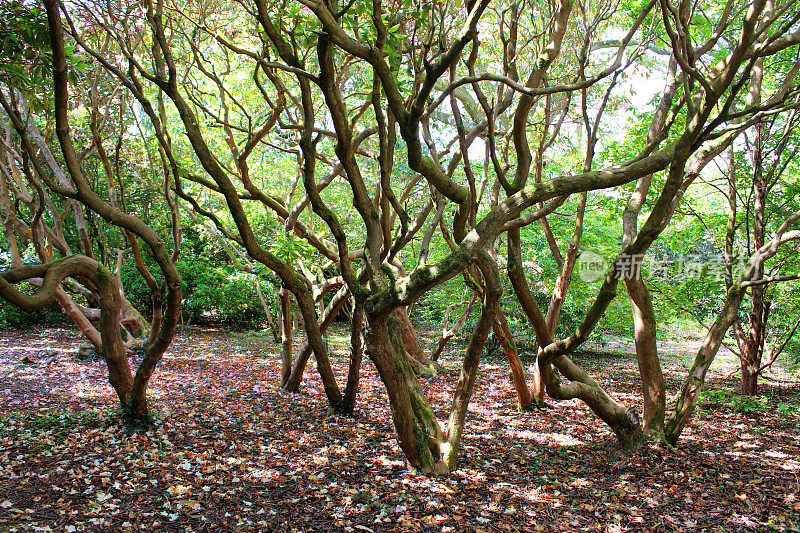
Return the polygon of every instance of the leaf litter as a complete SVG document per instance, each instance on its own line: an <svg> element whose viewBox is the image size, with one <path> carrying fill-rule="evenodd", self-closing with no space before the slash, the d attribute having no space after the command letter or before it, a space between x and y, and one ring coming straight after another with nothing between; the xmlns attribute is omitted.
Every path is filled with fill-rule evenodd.
<svg viewBox="0 0 800 533"><path fill-rule="evenodd" d="M484 360L470 407L457 470L435 479L410 472L392 435L386 398L375 370L365 361L355 418L331 416L312 362L299 395L275 388L280 370L278 348L267 340L222 328L186 328L178 335L156 371L148 394L159 425L146 432L129 434L114 413L117 406L103 362L77 360L75 355L82 339L77 331L63 327L29 332L3 330L0 345L0 531L386 531L731 531L798 530L800 511L800 441L797 386L765 386L769 400L796 407L737 414L724 406L699 411L678 447L650 446L629 454L615 448L611 433L579 401L558 402L553 409L521 414L503 361ZM638 399L634 359L623 357L601 359L585 356L581 362L614 388L616 396L634 406ZM444 420L458 372L458 346L442 358L448 372L422 381L437 414ZM667 369L672 394L677 391L680 362L668 360ZM346 373L346 353L332 358L341 383ZM735 389L735 382L715 383L721 389Z"/></svg>

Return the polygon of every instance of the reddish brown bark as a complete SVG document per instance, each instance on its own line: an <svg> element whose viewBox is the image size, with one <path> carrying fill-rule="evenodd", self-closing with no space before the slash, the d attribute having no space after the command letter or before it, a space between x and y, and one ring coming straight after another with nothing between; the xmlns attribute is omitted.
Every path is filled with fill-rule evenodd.
<svg viewBox="0 0 800 533"><path fill-rule="evenodd" d="M414 362L414 367L424 373L436 373L437 365L429 359L422 349L415 329L409 318L405 308L401 307L395 310L397 316L402 340L405 351Z"/></svg>
<svg viewBox="0 0 800 533"><path fill-rule="evenodd" d="M495 310L496 318L492 325L493 331L503 350L510 367L512 375L512 382L517 393L520 410L526 410L530 408L533 400L530 390L528 387L523 366L517 352L511 331L503 314L499 308Z"/></svg>
<svg viewBox="0 0 800 533"><path fill-rule="evenodd" d="M278 292L280 304L280 322L281 352L282 368L280 385L285 387L291 375L292 365L293 329L291 299L289 291L281 287Z"/></svg>

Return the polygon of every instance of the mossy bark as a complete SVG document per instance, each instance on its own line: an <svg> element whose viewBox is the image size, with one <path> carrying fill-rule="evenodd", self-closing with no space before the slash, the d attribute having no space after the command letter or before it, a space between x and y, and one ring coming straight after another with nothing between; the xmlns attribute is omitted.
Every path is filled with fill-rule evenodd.
<svg viewBox="0 0 800 533"><path fill-rule="evenodd" d="M419 372L432 375L435 375L441 371L442 367L433 361L430 360L421 347L418 336L405 308L401 307L395 310L398 320L404 350L413 361L412 363Z"/></svg>
<svg viewBox="0 0 800 533"><path fill-rule="evenodd" d="M473 392L477 374L478 367L487 337L496 319L499 309L498 305L501 293L497 264L483 251L479 256L477 263L483 276L484 286L483 304L481 309L481 313L471 336L464 359L454 395L447 427L446 440L443 444L443 459L449 470L455 468L460 440L464 427L467 408Z"/></svg>
<svg viewBox="0 0 800 533"><path fill-rule="evenodd" d="M393 423L399 444L411 467L421 473L436 473L447 471L447 467L442 461L440 445L443 439L443 434L436 418L420 387L415 373L402 347L402 341L396 316L392 312L375 315L368 315L367 352L374 363L387 391L391 407Z"/></svg>
<svg viewBox="0 0 800 533"><path fill-rule="evenodd" d="M637 276L625 280L634 320L634 339L638 366L642 384L643 402L643 414L645 431L657 439L662 439L664 435L664 424L666 408L666 398L664 378L656 343L656 321L651 298L643 279Z"/></svg>

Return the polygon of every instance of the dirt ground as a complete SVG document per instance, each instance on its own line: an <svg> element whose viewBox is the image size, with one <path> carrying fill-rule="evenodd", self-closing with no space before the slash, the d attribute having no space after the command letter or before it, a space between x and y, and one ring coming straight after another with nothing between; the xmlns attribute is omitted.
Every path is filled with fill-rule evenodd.
<svg viewBox="0 0 800 533"><path fill-rule="evenodd" d="M117 407L103 362L77 360L80 333L64 327L33 331L0 330L0 531L485 531L797 531L800 524L800 391L797 375L785 370L775 371L760 400L749 403L722 392L709 394L677 448L646 447L630 455L615 448L612 433L579 401L557 402L552 409L520 414L505 362L497 359L483 361L462 442L458 471L435 479L409 472L394 440L382 387L370 362L365 361L355 419L327 415L326 401L312 363L300 394L291 395L274 387L280 372L278 349L266 334L207 327L182 330L153 377L149 396L160 423L147 433L128 434L114 412ZM614 352L577 354L576 359L620 400L639 406L635 358L616 345ZM442 360L448 372L422 381L439 416L445 418L458 372L461 347L455 343ZM664 358L670 394L677 393L688 355L678 350ZM343 384L347 363L343 332L331 334L336 371ZM733 367L725 356L707 388L735 391L736 377L721 381Z"/></svg>

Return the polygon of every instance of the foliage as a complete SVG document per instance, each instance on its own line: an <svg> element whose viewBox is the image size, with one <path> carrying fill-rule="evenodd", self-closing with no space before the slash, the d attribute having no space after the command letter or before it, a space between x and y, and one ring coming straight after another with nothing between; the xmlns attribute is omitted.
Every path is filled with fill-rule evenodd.
<svg viewBox="0 0 800 533"><path fill-rule="evenodd" d="M183 279L184 317L255 321L265 312L255 287L263 280L264 301L273 306L273 285L280 282L298 305L330 405L344 404L317 322L317 292L344 285L364 314L365 342L386 388L402 448L412 466L427 472L454 468L477 362L467 359L446 429L441 432L418 380L389 341L392 311L411 305L415 322L440 324L449 305L483 291L485 308L478 305L462 330L482 345L498 301L514 335L549 345L539 360L548 393L559 399L581 398L621 438L639 442L642 430L629 408L602 389L603 374L596 380L573 368L566 358L588 338L637 335L645 407L664 429L664 387L658 353L646 353L658 338L683 335L683 325L734 316L725 305L741 306L742 285L732 291L709 268L720 256L727 230L726 205L747 205L754 179L739 177L739 197L719 183L737 176L711 164L730 147L732 163L748 172L758 166L739 150L756 118L775 121L797 105L796 71L790 66L797 40L779 38L796 19L796 7L786 2L772 19L757 4L742 17L739 5L698 4L689 17L666 2L445 3L405 0L373 3L258 2L253 9L202 3L109 5L104 9L81 1L62 5L66 28L66 53L71 79L69 103L63 103L68 84L55 68L56 110L45 105L50 67L65 60L45 38L43 10L18 0L3 6L0 45L8 62L0 64L0 81L14 104L4 109L31 107L17 115L52 139L54 121L63 151L51 165L52 175L64 161L86 212L85 253L112 264L115 249L133 245L113 224L131 214L157 230L147 233L146 267L170 278L167 324L176 325L179 296L170 252ZM772 195L770 232L792 213L799 169L792 163ZM11 179L2 208L8 236L15 232L13 218L31 220L38 204ZM797 307L796 285L771 290L776 314L767 345L776 346ZM645 267L646 286L628 284L630 301L615 261L632 252L669 265ZM154 293L126 257L121 274L127 296L138 308L149 309ZM604 277L588 282L570 267L579 250L605 258ZM46 174L28 168L40 155L29 147L19 163L30 184L39 177L57 195ZM797 259L773 251L766 270L796 273ZM780 65L761 87L755 49ZM67 208L60 197L43 217L55 227ZM750 237L739 235L732 248L743 257L753 254ZM732 409L747 412L759 406L731 396ZM46 2L52 28L61 22L56 3ZM731 227L748 227L748 214L731 214ZM700 267L696 276L684 275L688 257ZM89 76L76 50L94 58ZM711 362L717 352L698 355L696 368ZM77 244L77 212L75 228L66 228L67 242ZM651 78L656 92L636 101ZM75 162L66 145L86 147ZM89 188L115 208L86 198ZM765 26L755 34L749 16L758 16ZM502 299L496 293L494 270L501 272ZM284 370L292 369L292 350L284 350ZM696 386L676 400L694 402ZM690 411L675 407L672 421ZM696 323L686 335L703 332Z"/></svg>
<svg viewBox="0 0 800 533"><path fill-rule="evenodd" d="M51 106L52 94L51 78L52 54L50 47L48 24L44 8L37 3L32 3L22 0L6 0L0 3L0 82L16 88L21 91L31 111L40 111ZM74 46L68 46L65 51L70 68L79 72L88 70L88 64Z"/></svg>
<svg viewBox="0 0 800 533"><path fill-rule="evenodd" d="M698 405L702 408L710 408L718 404L727 400L730 396L730 392L726 390L716 389L708 389L702 391L698 400Z"/></svg>
<svg viewBox="0 0 800 533"><path fill-rule="evenodd" d="M207 267L198 272L194 269L186 269L187 276L191 280L185 285L187 289L185 304L187 311L195 318L199 318L202 312L209 312L225 320L234 320L253 321L264 317L264 313L255 288L256 280L254 275L243 272L220 267L214 268ZM266 286L262 286L266 301L271 301L271 289ZM191 278L194 273L195 277Z"/></svg>
<svg viewBox="0 0 800 533"><path fill-rule="evenodd" d="M24 311L12 305L4 300L0 299L0 327L8 327L18 329L29 329L36 326L62 324L68 322L68 318L63 314L55 303L39 311L31 312ZM24 290L28 292L33 292L29 288Z"/></svg>
<svg viewBox="0 0 800 533"><path fill-rule="evenodd" d="M19 329L26 329L43 321L42 313L31 313L25 312L5 301L0 301L0 327L9 327Z"/></svg>
<svg viewBox="0 0 800 533"><path fill-rule="evenodd" d="M734 413L744 414L762 411L768 408L769 400L763 396L754 397L750 396L732 395L730 398L730 405Z"/></svg>
<svg viewBox="0 0 800 533"><path fill-rule="evenodd" d="M46 16L43 8L38 5L30 5L20 0L11 0L0 3L0 81L16 87L23 87L30 106L35 109L43 108L50 99L49 69L52 62Z"/></svg>
<svg viewBox="0 0 800 533"><path fill-rule="evenodd" d="M120 272L120 276L125 293L126 298L130 301L132 305L146 314L150 314L152 307L151 294L146 282L136 269L132 259L126 259L123 263ZM152 265L151 261L146 261L146 264Z"/></svg>
<svg viewBox="0 0 800 533"><path fill-rule="evenodd" d="M192 322L196 322L204 316L231 321L247 321L251 322L263 319L264 312L256 290L256 276L239 270L229 264L216 266L207 257L206 260L197 259L193 261L181 260L176 265L182 277L184 300L182 308L185 318ZM150 309L150 292L146 284L130 261L123 263L122 278L127 297L138 309ZM266 302L272 307L273 297L272 284L261 282L261 289Z"/></svg>
<svg viewBox="0 0 800 533"><path fill-rule="evenodd" d="M279 258L286 263L293 264L299 260L306 261L311 258L314 253L314 248L304 240L294 234L275 230L273 244L270 250Z"/></svg>
<svg viewBox="0 0 800 533"><path fill-rule="evenodd" d="M747 396L736 394L724 389L709 389L701 392L698 402L698 407L707 411L720 411L726 408L737 414L750 414L767 412L773 410L785 415L789 415L800 412L800 405L797 401L797 396L792 400L779 399L773 400L766 396Z"/></svg>

